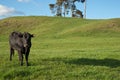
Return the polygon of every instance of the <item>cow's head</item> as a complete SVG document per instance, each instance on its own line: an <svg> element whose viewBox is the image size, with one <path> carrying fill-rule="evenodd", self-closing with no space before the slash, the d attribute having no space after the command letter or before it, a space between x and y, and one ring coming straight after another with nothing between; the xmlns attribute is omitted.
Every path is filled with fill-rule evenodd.
<svg viewBox="0 0 120 80"><path fill-rule="evenodd" d="M34 35L27 32L25 32L24 31L23 36L24 47L31 47L31 38L35 36Z"/></svg>

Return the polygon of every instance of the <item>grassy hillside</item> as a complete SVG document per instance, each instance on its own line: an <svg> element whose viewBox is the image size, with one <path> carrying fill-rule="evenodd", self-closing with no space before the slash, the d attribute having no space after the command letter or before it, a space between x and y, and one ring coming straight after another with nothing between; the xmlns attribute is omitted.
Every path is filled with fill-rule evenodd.
<svg viewBox="0 0 120 80"><path fill-rule="evenodd" d="M72 18L50 17L39 17L31 16L29 17L13 17L1 20L0 23L0 79L3 80L59 80L111 80L120 80L120 18L116 19L96 20ZM26 31L34 34L35 36L32 40L32 46L30 54L29 59L30 66L28 67L25 66L25 60L24 62L24 66L21 67L18 60L18 56L17 51L13 59L13 61L9 62L9 49L8 38L9 34L13 31L17 31L26 32Z"/></svg>
<svg viewBox="0 0 120 80"><path fill-rule="evenodd" d="M1 34L7 35L12 31L26 31L36 34L37 36L39 35L41 37L56 37L54 36L62 37L75 36L73 37L78 36L82 36L95 35L99 35L101 34L102 36L106 34L108 37L109 35L107 34L113 33L110 35L118 36L120 35L113 35L120 32L120 19L116 19L102 20L87 20L75 18L69 18L47 17L14 17L12 18L8 18L0 21L0 34L3 35Z"/></svg>

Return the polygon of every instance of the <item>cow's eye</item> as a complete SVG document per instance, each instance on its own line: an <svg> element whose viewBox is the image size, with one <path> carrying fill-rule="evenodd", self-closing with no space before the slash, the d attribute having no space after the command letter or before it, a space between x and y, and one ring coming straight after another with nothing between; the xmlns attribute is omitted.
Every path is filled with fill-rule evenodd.
<svg viewBox="0 0 120 80"><path fill-rule="evenodd" d="M24 38L27 38L26 34L25 36L24 34Z"/></svg>
<svg viewBox="0 0 120 80"><path fill-rule="evenodd" d="M27 38L27 36L24 37Z"/></svg>

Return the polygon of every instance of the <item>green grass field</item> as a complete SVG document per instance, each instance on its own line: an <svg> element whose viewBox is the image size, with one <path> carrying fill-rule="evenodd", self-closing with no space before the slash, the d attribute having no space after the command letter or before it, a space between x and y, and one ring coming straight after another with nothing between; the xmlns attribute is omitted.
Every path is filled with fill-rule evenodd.
<svg viewBox="0 0 120 80"><path fill-rule="evenodd" d="M72 18L49 17L30 16L28 17L15 17L4 19L0 21L0 80L120 80L120 18L116 19L96 20ZM14 56L13 57L13 61L9 61L9 49L8 38L9 34L13 31L19 31L23 32L26 31L34 34L35 36L32 40L32 44L31 51L29 56L29 60L30 66L26 67L25 62L25 58L24 61L24 65L20 66L18 58L18 54L16 51Z"/></svg>

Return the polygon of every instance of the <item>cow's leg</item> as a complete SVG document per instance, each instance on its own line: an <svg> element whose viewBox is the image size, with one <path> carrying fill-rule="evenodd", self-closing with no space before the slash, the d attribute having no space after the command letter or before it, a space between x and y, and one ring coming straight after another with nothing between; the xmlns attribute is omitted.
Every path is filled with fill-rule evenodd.
<svg viewBox="0 0 120 80"><path fill-rule="evenodd" d="M26 54L25 53L26 62L26 66L29 66L28 60L28 56L30 55Z"/></svg>
<svg viewBox="0 0 120 80"><path fill-rule="evenodd" d="M27 66L29 66L28 59L29 54L30 50L31 49L27 49L26 53L25 53L26 65Z"/></svg>
<svg viewBox="0 0 120 80"><path fill-rule="evenodd" d="M10 61L12 61L12 55L14 55L14 49L12 48L10 48Z"/></svg>
<svg viewBox="0 0 120 80"><path fill-rule="evenodd" d="M20 64L22 67L23 63L23 55L21 51L18 51Z"/></svg>

